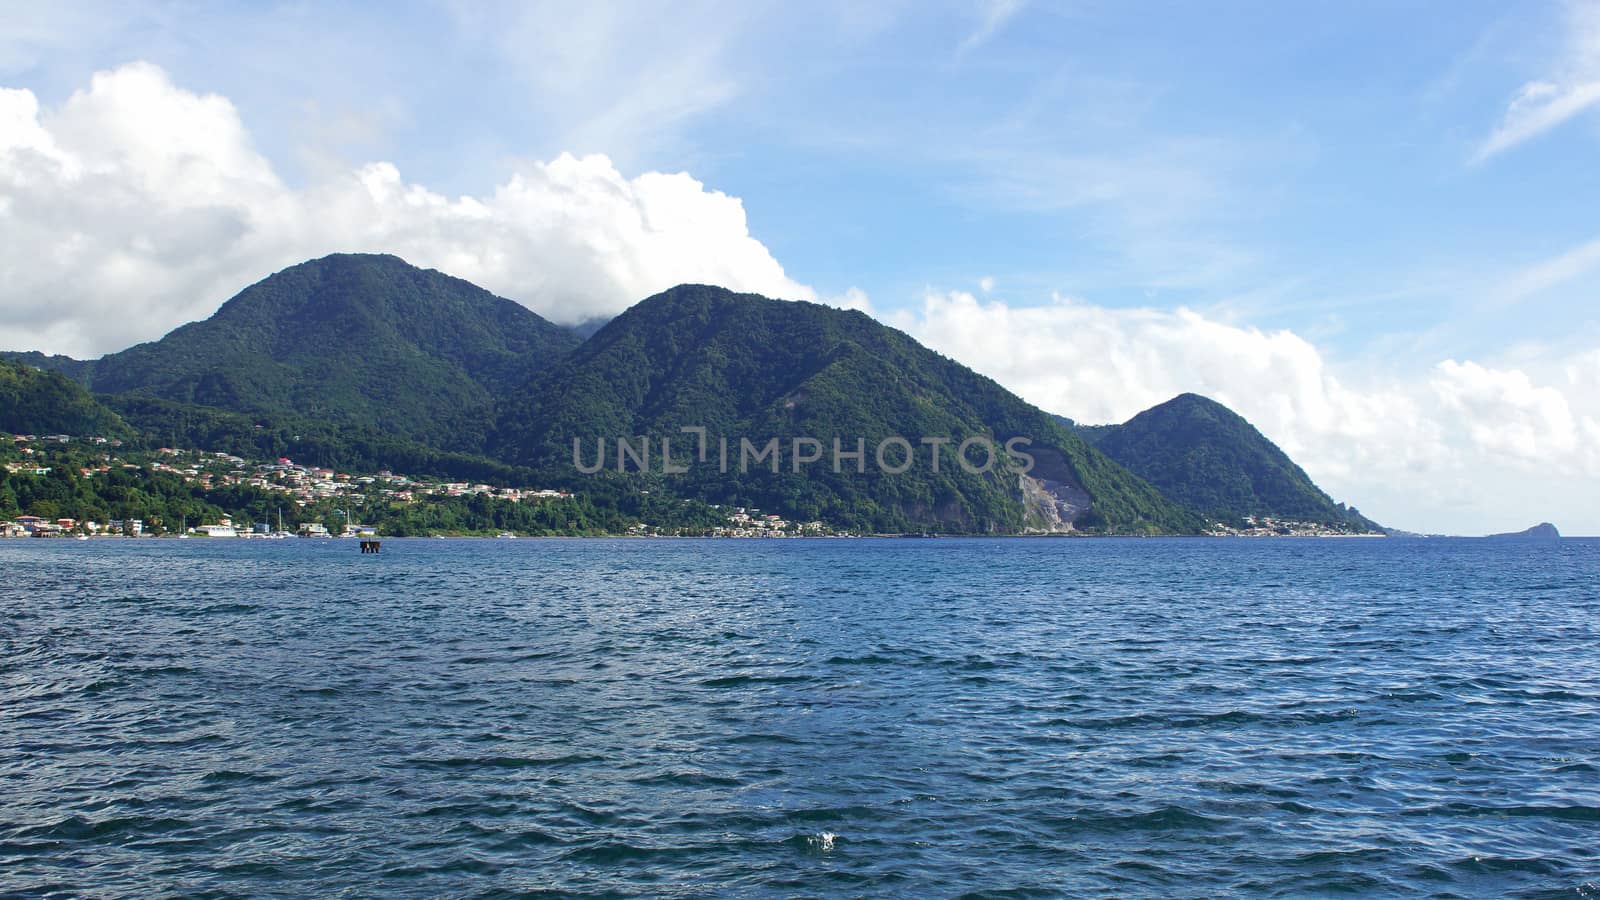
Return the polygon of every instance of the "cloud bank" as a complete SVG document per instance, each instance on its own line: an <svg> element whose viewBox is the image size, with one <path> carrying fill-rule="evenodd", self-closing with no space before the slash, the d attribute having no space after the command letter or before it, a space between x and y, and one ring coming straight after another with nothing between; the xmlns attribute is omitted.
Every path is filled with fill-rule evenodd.
<svg viewBox="0 0 1600 900"><path fill-rule="evenodd" d="M1544 517L1579 533L1600 533L1592 486L1600 479L1600 350L1550 360L1532 368L1484 365L1473 361L1441 360L1414 379L1380 376L1358 380L1337 373L1313 344L1289 331L1267 331L1216 321L1190 310L1109 309L1058 296L1046 306L1017 307L959 292L929 292L919 310L886 316L887 320L938 351L968 363L1042 408L1088 423L1119 422L1185 391L1205 394L1239 412L1295 459L1331 494L1390 526L1457 533L1479 533L1525 527Z"/></svg>
<svg viewBox="0 0 1600 900"><path fill-rule="evenodd" d="M98 74L57 109L43 109L29 90L0 90L0 346L94 356L159 336L180 323L205 316L245 285L295 262L332 252L389 252L473 281L561 323L614 314L645 296L682 282L711 282L779 297L811 299L815 292L789 278L765 246L750 235L741 200L707 188L685 173L623 176L606 156L561 157L519 165L488 196L447 197L405 179L393 164L377 161L301 186L290 186L256 149L234 106L224 97L186 92L154 65L135 63Z"/></svg>

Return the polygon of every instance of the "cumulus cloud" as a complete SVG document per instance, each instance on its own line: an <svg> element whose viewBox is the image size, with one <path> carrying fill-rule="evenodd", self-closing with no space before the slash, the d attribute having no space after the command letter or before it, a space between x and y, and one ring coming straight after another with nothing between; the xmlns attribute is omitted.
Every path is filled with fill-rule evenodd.
<svg viewBox="0 0 1600 900"><path fill-rule="evenodd" d="M487 196L448 197L408 180L389 162L375 162L301 186L289 186L256 148L237 111L226 98L185 91L154 65L136 63L100 73L56 109L43 109L29 90L0 89L0 344L91 356L159 336L177 324L207 315L242 286L305 258L341 251L390 252L473 281L562 323L615 314L643 297L677 283L699 280L786 298L814 299L814 291L788 277L767 248L750 234L742 202L681 173L650 172L627 178L605 156L561 157L520 165Z"/></svg>
<svg viewBox="0 0 1600 900"><path fill-rule="evenodd" d="M967 292L930 292L919 309L890 316L888 320L933 348L973 366L1045 409L1089 423L1118 422L1185 391L1207 395L1238 411L1282 447L1326 489L1386 524L1453 533L1472 533L1523 527L1545 517L1580 533L1600 533L1600 515L1593 509L1600 463L1600 351L1576 355L1536 371L1444 359L1418 377L1355 379L1335 370L1315 345L1290 331L1266 331L1213 320L1192 310L1110 309L1059 296L1047 305L1028 307L981 301Z"/></svg>
<svg viewBox="0 0 1600 900"><path fill-rule="evenodd" d="M1478 147L1472 161L1479 163L1557 127L1600 102L1600 4L1590 0L1575 0L1567 5L1567 48L1555 76L1525 83L1512 99L1497 126Z"/></svg>
<svg viewBox="0 0 1600 900"><path fill-rule="evenodd" d="M153 65L133 64L102 73L56 108L43 108L31 91L0 89L0 347L94 355L158 336L178 324L207 315L242 286L288 264L333 251L383 251L472 280L560 322L607 316L675 282L696 281L875 312L859 290L823 297L792 279L749 230L742 203L682 173L624 176L606 156L571 156L518 165L483 196L447 196L406 179L390 162L374 162L291 186L260 152L228 99L184 90ZM1600 514L1592 508L1600 464L1600 349L1537 364L1444 359L1418 377L1350 376L1299 334L1237 326L1188 310L1110 309L1063 297L1032 308L991 301L994 281L983 278L984 302L969 293L929 293L920 309L878 316L1050 410L1089 422L1117 422L1186 390L1207 394L1244 414L1334 494L1390 525L1451 532L1505 530L1547 517L1571 531L1600 533ZM1529 293L1594 265L1594 246L1585 245L1526 278Z"/></svg>

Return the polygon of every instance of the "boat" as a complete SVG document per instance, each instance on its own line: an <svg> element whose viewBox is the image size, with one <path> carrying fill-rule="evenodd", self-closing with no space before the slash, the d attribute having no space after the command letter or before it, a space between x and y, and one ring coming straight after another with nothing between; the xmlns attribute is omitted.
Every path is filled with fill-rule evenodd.
<svg viewBox="0 0 1600 900"><path fill-rule="evenodd" d="M286 539L295 537L295 533L286 531L283 527L281 507L278 507L278 515L277 530L266 536L270 539Z"/></svg>
<svg viewBox="0 0 1600 900"><path fill-rule="evenodd" d="M75 538L80 541L86 541L90 538L85 534L80 534Z"/></svg>
<svg viewBox="0 0 1600 900"><path fill-rule="evenodd" d="M517 536L513 533L509 531L503 531L497 535L497 539L516 539Z"/></svg>

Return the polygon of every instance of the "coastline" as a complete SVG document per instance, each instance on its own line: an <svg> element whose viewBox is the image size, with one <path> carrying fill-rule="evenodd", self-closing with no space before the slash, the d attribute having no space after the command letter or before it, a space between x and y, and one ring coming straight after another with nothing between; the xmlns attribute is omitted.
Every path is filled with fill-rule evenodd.
<svg viewBox="0 0 1600 900"><path fill-rule="evenodd" d="M1039 540L1139 540L1152 539L1246 541L1393 538L1383 533L1353 534L1236 535L1197 534L1111 534L1076 532L992 534L944 533L931 534L911 533L713 535L615 533L589 534L527 534L445 533L429 535L377 535L382 540L589 540L707 540L730 541L845 540L950 540L973 539L997 540L1012 539ZM129 535L95 534L80 536L93 541L161 541L190 539L211 543L244 541L254 543L276 542L281 539L260 535L241 534L230 538L197 534ZM0 538L9 541L43 540L50 541L72 541L81 539L78 535L25 535ZM353 536L293 536L292 542L358 542L361 538ZM1450 538L1483 539L1456 535L1437 535L1418 539Z"/></svg>

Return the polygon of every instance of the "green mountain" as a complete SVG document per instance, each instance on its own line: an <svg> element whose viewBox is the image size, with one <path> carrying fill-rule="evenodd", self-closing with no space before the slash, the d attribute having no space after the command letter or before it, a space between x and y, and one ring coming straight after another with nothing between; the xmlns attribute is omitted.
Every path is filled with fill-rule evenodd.
<svg viewBox="0 0 1600 900"><path fill-rule="evenodd" d="M0 360L0 432L37 435L61 433L76 436L126 437L130 433L127 426L117 414L95 400L82 385L57 372L44 371L19 362Z"/></svg>
<svg viewBox="0 0 1600 900"><path fill-rule="evenodd" d="M224 412L279 423L304 423L397 437L448 450L474 451L484 446L497 395L526 381L530 375L577 345L581 339L523 307L457 278L412 266L393 256L340 254L295 265L244 289L206 320L182 326L160 339L87 363L41 356L38 363L72 374L141 424L176 430L175 423Z"/></svg>
<svg viewBox="0 0 1600 900"><path fill-rule="evenodd" d="M1010 532L1071 529L1121 533L1191 532L1199 522L1045 414L985 378L864 315L813 304L773 300L709 286L684 285L642 301L600 329L572 354L543 372L505 402L495 448L500 459L575 476L574 439L580 439L584 465L593 466L598 442L604 440L609 471L577 478L633 481L645 489L880 531ZM1000 463L987 472L969 473L955 460L956 447L968 438L984 438L998 449L1014 438L1028 438L1033 467L1025 478ZM641 450L637 436L650 439L649 474L627 456L617 473L618 438ZM907 443L886 445L886 468L899 468L911 448L913 466L897 475L878 465L876 449L894 435ZM749 465L742 441L761 451L776 438L777 473L768 458ZM664 437L685 474L661 475L661 442ZM864 459L843 458L834 472L834 439L843 451L865 450ZM982 468L989 457L977 443L966 456L973 468ZM699 462L699 437L680 428L706 428L707 460ZM933 470L935 447L922 439L950 438ZM728 472L722 471L722 440L728 441ZM822 458L809 464L795 459L815 453ZM796 438L817 440L796 448Z"/></svg>
<svg viewBox="0 0 1600 900"><path fill-rule="evenodd" d="M58 373L87 387L96 361L80 360L62 355L49 355L36 351L0 351L0 359L21 363L33 368Z"/></svg>
<svg viewBox="0 0 1600 900"><path fill-rule="evenodd" d="M366 470L385 468L462 479L566 484L619 507L674 498L741 506L875 531L1191 533L1207 519L1237 524L1252 514L1366 530L1378 526L1323 494L1287 456L1240 417L1208 399L1186 394L1117 426L1086 427L1037 410L994 383L862 314L687 284L653 297L594 329L588 339L459 279L416 268L392 256L334 255L288 268L240 292L209 319L180 327L162 339L90 362L33 353L2 354L28 363L0 372L0 412L10 431L87 434L127 428L151 441ZM688 472L662 473L663 437L671 441L673 462ZM955 451L968 440L978 442L965 457L986 470L966 471ZM601 439L606 471L582 475L577 462L592 466ZM649 464L640 472L641 438L649 439ZM705 428L705 457L694 434L686 426Z"/></svg>
<svg viewBox="0 0 1600 900"><path fill-rule="evenodd" d="M1161 490L1166 496L1212 520L1237 525L1247 516L1265 516L1373 531L1383 530L1352 508L1333 502L1286 454L1237 413L1208 398L1186 393L1141 413L1120 426L1087 428L1083 434L1099 450Z"/></svg>

